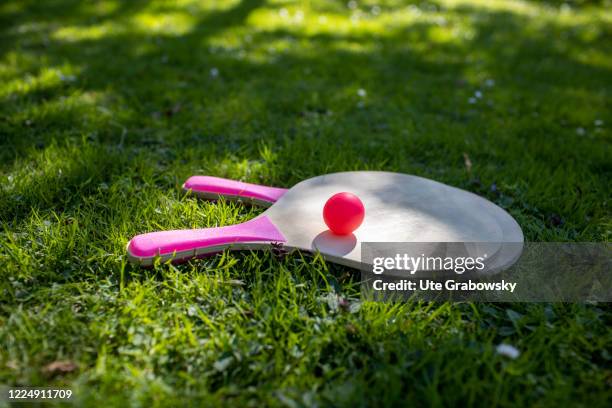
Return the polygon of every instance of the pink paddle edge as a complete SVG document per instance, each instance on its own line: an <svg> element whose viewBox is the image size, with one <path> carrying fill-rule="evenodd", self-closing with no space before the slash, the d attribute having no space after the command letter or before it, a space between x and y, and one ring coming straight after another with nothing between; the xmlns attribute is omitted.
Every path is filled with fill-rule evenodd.
<svg viewBox="0 0 612 408"><path fill-rule="evenodd" d="M127 248L130 255L135 258L150 258L158 256L184 252L195 251L206 254L206 248L230 245L234 243L245 242L287 242L282 234L266 216L261 216L241 224L222 227L202 229L180 230L163 231L147 233L136 236L129 243Z"/></svg>
<svg viewBox="0 0 612 408"><path fill-rule="evenodd" d="M288 190L283 188L270 187L210 176L192 176L184 183L183 188L186 190L191 190L196 193L210 194L222 196L234 196L251 198L266 202L273 203L279 200Z"/></svg>

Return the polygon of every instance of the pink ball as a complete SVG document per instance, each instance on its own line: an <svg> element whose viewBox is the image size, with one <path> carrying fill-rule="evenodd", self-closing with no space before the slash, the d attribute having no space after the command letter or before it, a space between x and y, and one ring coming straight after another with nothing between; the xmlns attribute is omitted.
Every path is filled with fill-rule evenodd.
<svg viewBox="0 0 612 408"><path fill-rule="evenodd" d="M323 219L332 232L339 235L346 235L350 234L358 228L363 221L365 213L365 209L363 204L357 196L351 193L346 192L342 192L336 194L329 198L325 204L323 211Z"/></svg>

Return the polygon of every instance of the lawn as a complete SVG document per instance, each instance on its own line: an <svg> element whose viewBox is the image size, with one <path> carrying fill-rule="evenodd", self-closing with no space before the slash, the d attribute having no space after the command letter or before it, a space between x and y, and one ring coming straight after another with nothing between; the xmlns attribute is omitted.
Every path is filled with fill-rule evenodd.
<svg viewBox="0 0 612 408"><path fill-rule="evenodd" d="M416 174L475 192L502 206L518 220L528 241L609 241L611 228L612 12L609 1L511 1L443 0L419 2L381 1L147 1L3 0L0 9L0 385L59 386L73 389L78 405L101 406L251 405L256 406L474 405L607 406L612 396L612 309L606 304L546 304L388 303L359 302L358 273L307 254L225 253L180 265L158 265L146 271L128 264L125 245L133 235L156 230L229 225L252 218L262 210L230 202L206 202L182 195L180 186L192 174L212 175L284 187L315 175L344 170L382 170ZM516 359L495 351L502 342L521 351Z"/></svg>

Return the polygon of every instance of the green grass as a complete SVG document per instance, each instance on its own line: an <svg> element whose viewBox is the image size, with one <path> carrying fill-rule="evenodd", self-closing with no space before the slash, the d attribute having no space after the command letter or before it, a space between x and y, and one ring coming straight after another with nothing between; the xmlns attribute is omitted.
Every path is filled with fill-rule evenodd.
<svg viewBox="0 0 612 408"><path fill-rule="evenodd" d="M610 309L608 305L512 304L359 303L356 273L306 254L280 257L270 253L226 253L179 266L161 265L146 271L128 265L124 246L134 234L155 230L226 225L250 219L262 210L224 202L208 203L180 195L180 185L191 174L205 174L288 187L305 178L334 171L380 169L424 176L480 194L505 208L517 219L529 241L608 241L610 237L612 18L610 2L498 1L359 2L354 11L343 1L274 2L5 0L0 5L0 366L0 385L60 385L74 389L78 403L94 406L168 406L183 403L241 406L469 405L606 406L612 397ZM516 360L495 353L499 343L512 344L522 352ZM47 368L55 360L76 364L64 374Z"/></svg>

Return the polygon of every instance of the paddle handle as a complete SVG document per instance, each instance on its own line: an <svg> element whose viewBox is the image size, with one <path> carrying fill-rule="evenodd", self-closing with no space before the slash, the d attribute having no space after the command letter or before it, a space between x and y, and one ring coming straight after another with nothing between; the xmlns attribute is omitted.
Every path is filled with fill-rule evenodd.
<svg viewBox="0 0 612 408"><path fill-rule="evenodd" d="M248 199L259 205L268 206L279 200L287 191L287 189L265 186L210 176L191 176L183 185L183 189L191 192L203 198L212 199L225 198L231 200L244 199Z"/></svg>
<svg viewBox="0 0 612 408"><path fill-rule="evenodd" d="M282 234L266 216L261 216L244 223L223 227L200 229L161 231L142 234L134 237L128 244L127 248L129 259L133 262L145 265L151 264L156 257L160 257L164 260L170 259L181 260L218 252L237 243L257 243L266 244L281 243L286 241Z"/></svg>

